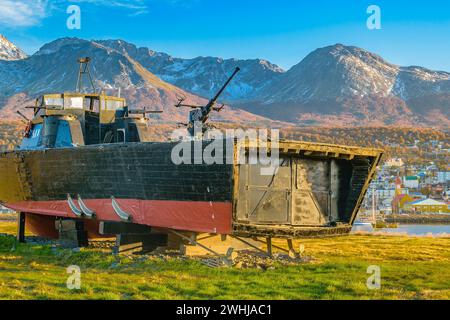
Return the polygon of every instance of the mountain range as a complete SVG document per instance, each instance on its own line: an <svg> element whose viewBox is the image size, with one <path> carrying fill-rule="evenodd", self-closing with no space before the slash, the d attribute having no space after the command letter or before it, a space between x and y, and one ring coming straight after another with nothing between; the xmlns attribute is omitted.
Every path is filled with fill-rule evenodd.
<svg viewBox="0 0 450 320"><path fill-rule="evenodd" d="M186 98L185 102L192 104L204 104L207 100L161 80L128 55L119 52L96 42L79 39L60 39L45 45L37 52L28 58L12 61L0 61L0 105L2 109L0 113L0 118L6 119L17 118L16 110L24 111L24 106L33 104L33 100L38 96L45 93L75 91L79 66L76 61L80 57L89 56L93 62L90 67L97 91L101 90L112 95L120 94L126 98L131 108L140 108L144 107L155 110L163 110L164 112L153 117L160 121L173 123L186 121L189 110L174 107L180 97ZM222 121L240 122L242 118L250 122L270 121L261 116L255 115L241 109L227 106L223 111L213 116ZM87 91L93 91L87 87ZM85 79L84 83L88 83Z"/></svg>
<svg viewBox="0 0 450 320"><path fill-rule="evenodd" d="M128 99L131 107L151 106L165 111L160 120L167 121L184 121L188 110L174 109L177 98L183 96L191 103L200 103L217 91L237 65L242 69L224 93L222 100L233 106L214 118L235 122L244 121L267 122L280 121L300 125L352 126L357 125L412 125L450 127L450 73L430 70L416 66L404 67L389 63L381 57L364 49L338 44L317 49L287 71L270 62L262 59L241 60L212 57L199 57L191 59L176 58L164 53L137 46L122 40L86 40L75 38L61 38L46 44L36 53L28 57L3 37L0 40L0 102L3 117L9 117L14 110L35 96L46 92L74 90L78 68L76 58L89 55L93 61L91 69L97 87L116 94L119 88Z"/></svg>

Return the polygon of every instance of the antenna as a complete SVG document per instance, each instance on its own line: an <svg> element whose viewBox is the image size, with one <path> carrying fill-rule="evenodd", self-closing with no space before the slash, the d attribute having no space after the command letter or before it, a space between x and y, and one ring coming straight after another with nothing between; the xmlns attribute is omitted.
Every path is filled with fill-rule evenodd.
<svg viewBox="0 0 450 320"><path fill-rule="evenodd" d="M88 57L83 57L85 58L80 58L79 57L78 62L80 65L77 82L76 91L77 92L82 92L82 79L84 74L87 74L94 92L95 94L96 90L90 73L89 64L89 63L91 59Z"/></svg>
<svg viewBox="0 0 450 320"><path fill-rule="evenodd" d="M22 117L22 118L28 122L31 120L18 110L16 111L18 115Z"/></svg>

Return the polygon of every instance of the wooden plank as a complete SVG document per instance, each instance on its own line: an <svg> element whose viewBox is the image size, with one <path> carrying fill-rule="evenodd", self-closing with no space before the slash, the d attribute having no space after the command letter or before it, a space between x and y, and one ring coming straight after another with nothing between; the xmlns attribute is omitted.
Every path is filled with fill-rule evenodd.
<svg viewBox="0 0 450 320"><path fill-rule="evenodd" d="M26 218L26 214L22 212L19 212L18 215L18 221L17 238L18 242L23 243L25 243L25 228Z"/></svg>
<svg viewBox="0 0 450 320"><path fill-rule="evenodd" d="M272 239L271 237L267 237L266 239L267 247L267 251L269 256L272 257Z"/></svg>
<svg viewBox="0 0 450 320"><path fill-rule="evenodd" d="M292 239L287 239L287 242L289 250L295 250L293 246L293 242Z"/></svg>
<svg viewBox="0 0 450 320"><path fill-rule="evenodd" d="M99 227L99 233L102 235L112 235L125 233L129 233L142 234L149 233L153 230L150 226L138 224L130 223L119 222L109 221L101 221Z"/></svg>
<svg viewBox="0 0 450 320"><path fill-rule="evenodd" d="M222 235L216 235L210 238L203 238L199 234L197 242L211 249L215 252L221 255L226 255L231 247L233 251L250 250L254 249L266 254L268 253L263 250L261 245L257 242L250 239L242 239L232 236L230 236L223 240ZM209 255L212 253L199 246L183 243L179 247L182 254L189 256L198 256Z"/></svg>
<svg viewBox="0 0 450 320"><path fill-rule="evenodd" d="M80 230L83 230L84 228L84 222L80 220L70 219L64 220L60 219L56 219L58 220L55 220L55 228L60 231Z"/></svg>
<svg viewBox="0 0 450 320"><path fill-rule="evenodd" d="M116 238L116 247L112 249L115 254L127 252L137 252L144 253L153 251L157 248L167 246L168 242L168 235L163 233L157 234L156 233L152 234L144 233L146 234L118 234Z"/></svg>
<svg viewBox="0 0 450 320"><path fill-rule="evenodd" d="M145 247L145 245L147 245L151 246L152 245L156 247L159 246L165 246L167 245L167 241L168 239L167 234L121 234L117 235L117 237L121 245L136 243L143 243Z"/></svg>

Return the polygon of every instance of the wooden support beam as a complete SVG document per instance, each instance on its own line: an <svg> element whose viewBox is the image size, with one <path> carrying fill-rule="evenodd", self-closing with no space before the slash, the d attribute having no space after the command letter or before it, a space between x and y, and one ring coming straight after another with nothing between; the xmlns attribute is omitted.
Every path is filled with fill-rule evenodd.
<svg viewBox="0 0 450 320"><path fill-rule="evenodd" d="M220 254L206 246L196 241L191 238L184 235L183 234L172 229L168 229L170 232L186 240L191 243L191 244L200 246L201 247L207 251L217 256L221 256Z"/></svg>
<svg viewBox="0 0 450 320"><path fill-rule="evenodd" d="M55 228L59 231L67 231L80 230L84 230L84 221L80 220L68 219L67 220L63 219L56 219L55 222Z"/></svg>
<svg viewBox="0 0 450 320"><path fill-rule="evenodd" d="M18 223L17 234L17 238L18 242L23 243L25 243L25 230L26 216L24 212L19 212L18 215Z"/></svg>
<svg viewBox="0 0 450 320"><path fill-rule="evenodd" d="M271 237L267 237L266 239L267 247L267 252L270 257L272 257L272 239Z"/></svg>
<svg viewBox="0 0 450 320"><path fill-rule="evenodd" d="M89 244L87 231L85 229L84 222L83 220L69 219L59 219L55 221L55 227L58 231L59 239L61 243L65 247L71 248L82 247L87 247Z"/></svg>
<svg viewBox="0 0 450 320"><path fill-rule="evenodd" d="M110 235L123 234L121 233L128 234L142 234L149 233L153 230L150 226L131 223L107 221L101 221L99 225L99 233L102 235Z"/></svg>
<svg viewBox="0 0 450 320"><path fill-rule="evenodd" d="M113 249L113 254L118 254L132 251L138 253L145 253L153 251L158 247L167 246L168 242L168 234L158 234L144 233L140 234L122 233L116 235L116 245Z"/></svg>
<svg viewBox="0 0 450 320"><path fill-rule="evenodd" d="M294 246L293 248L293 243L292 239L287 239L287 242L289 250L291 250L295 251Z"/></svg>
<svg viewBox="0 0 450 320"><path fill-rule="evenodd" d="M247 241L241 238L236 236L230 235L230 237L231 237L239 241L240 241L245 244L269 256L267 252L261 249ZM255 241L261 241L256 238L252 239Z"/></svg>
<svg viewBox="0 0 450 320"><path fill-rule="evenodd" d="M272 244L271 243L271 247L274 248L278 249L284 252L288 252L287 253L290 251L286 249L276 245ZM268 243L259 239L256 239L254 240L262 243L266 244Z"/></svg>

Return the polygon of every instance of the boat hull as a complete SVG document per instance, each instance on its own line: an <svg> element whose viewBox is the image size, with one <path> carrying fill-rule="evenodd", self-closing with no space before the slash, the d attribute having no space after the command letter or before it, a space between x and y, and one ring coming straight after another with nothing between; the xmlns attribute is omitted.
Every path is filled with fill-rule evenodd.
<svg viewBox="0 0 450 320"><path fill-rule="evenodd" d="M123 221L155 227L202 233L232 234L243 236L277 236L294 237L348 233L382 154L380 150L342 146L296 142L280 142L279 147L281 166L272 176L261 175L261 166L249 163L238 163L241 154L248 156L252 144L233 141L231 145L234 153L231 158L225 153L219 163L210 164L200 153L200 161L194 152L186 157L187 162L178 165L173 159L173 151L179 142L149 142L97 145L68 148L8 152L0 154L0 200L6 207L32 215L39 235L55 235L52 224L56 218L85 220L90 236L98 235L98 226L101 221ZM79 214L82 206L86 206L93 216ZM199 144L201 153L207 149L208 142ZM116 207L131 218L125 221ZM195 150L197 142L191 142L191 150ZM228 142L224 140L224 151ZM37 220L36 215L44 217Z"/></svg>
<svg viewBox="0 0 450 320"><path fill-rule="evenodd" d="M131 215L133 223L178 230L187 230L195 232L227 234L231 233L232 209L231 203L221 202L168 201L154 200L126 199L115 199L121 208ZM78 219L79 217L73 213L70 208L67 200L61 200L57 201L25 201L6 203L5 205L11 209L19 212L23 212L52 217L56 217ZM84 218L85 221L95 220L96 221L122 221L118 215L114 212L111 199L89 199L83 201L88 207L96 213L93 219ZM91 229L91 234L99 235ZM79 207L78 201L73 200L75 204ZM35 224L42 223L37 220ZM43 220L42 224L47 224ZM48 230L44 233L49 234ZM54 222L52 227L54 230Z"/></svg>

